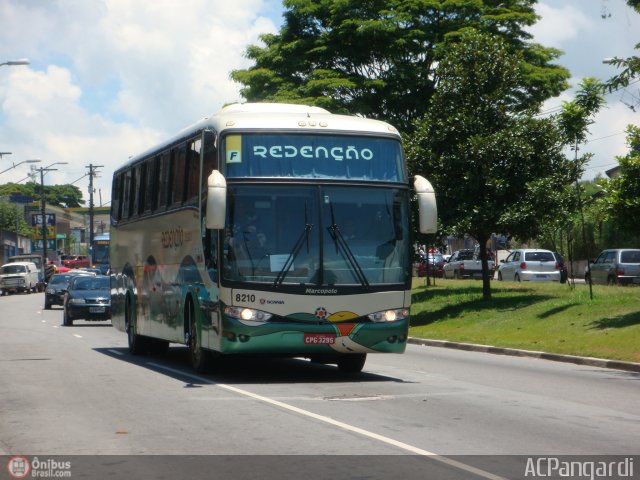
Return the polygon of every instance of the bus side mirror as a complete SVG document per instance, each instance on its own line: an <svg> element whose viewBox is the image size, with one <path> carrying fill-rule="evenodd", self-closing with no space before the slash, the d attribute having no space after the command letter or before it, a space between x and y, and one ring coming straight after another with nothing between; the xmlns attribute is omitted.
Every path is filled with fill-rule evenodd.
<svg viewBox="0 0 640 480"><path fill-rule="evenodd" d="M419 221L419 229L421 233L428 234L432 234L437 232L437 208L435 192L430 182L420 175L415 175L414 186L418 199Z"/></svg>
<svg viewBox="0 0 640 480"><path fill-rule="evenodd" d="M214 170L208 178L207 200L206 203L206 227L209 229L223 229L225 225L226 207L226 199L227 191L225 178L218 170Z"/></svg>

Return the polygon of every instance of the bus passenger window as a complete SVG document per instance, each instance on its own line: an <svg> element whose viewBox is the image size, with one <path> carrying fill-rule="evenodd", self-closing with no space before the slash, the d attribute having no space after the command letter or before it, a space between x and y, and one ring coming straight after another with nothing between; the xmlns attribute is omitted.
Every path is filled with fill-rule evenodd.
<svg viewBox="0 0 640 480"><path fill-rule="evenodd" d="M204 136L203 161L202 174L202 195L206 195L208 178L213 170L218 169L217 158L217 151L215 142L216 138L214 132L205 131Z"/></svg>
<svg viewBox="0 0 640 480"><path fill-rule="evenodd" d="M157 195L157 187L158 183L157 178L158 157L146 160L147 176L146 174L147 179L145 187L145 205L144 212L152 212L155 208L155 202Z"/></svg>
<svg viewBox="0 0 640 480"><path fill-rule="evenodd" d="M145 205L147 181L147 162L141 164L137 167L138 175L137 183L138 187L136 190L137 204L137 210L136 212L138 216L142 215L145 210Z"/></svg>
<svg viewBox="0 0 640 480"><path fill-rule="evenodd" d="M113 183L112 196L112 219L116 221L120 220L122 216L122 211L121 207L122 205L122 197L121 199L122 191L122 185L123 175L119 173L114 179Z"/></svg>
<svg viewBox="0 0 640 480"><path fill-rule="evenodd" d="M123 197L124 199L122 213L123 211L123 218L127 219L131 217L133 206L133 196L134 188L132 179L133 173L130 169L124 174Z"/></svg>
<svg viewBox="0 0 640 480"><path fill-rule="evenodd" d="M186 164L186 145L183 144L172 149L173 164L176 166L173 175L173 195L171 199L171 205L175 205L180 204L184 201L186 176L185 174L186 167L185 162Z"/></svg>
<svg viewBox="0 0 640 480"><path fill-rule="evenodd" d="M158 209L164 209L167 205L170 199L171 181L170 154L168 150L160 155L160 164L158 188L158 202L157 200Z"/></svg>
<svg viewBox="0 0 640 480"><path fill-rule="evenodd" d="M186 171L186 202L190 204L196 204L199 193L200 165L200 159L201 141L199 137L198 139L189 142L187 148Z"/></svg>

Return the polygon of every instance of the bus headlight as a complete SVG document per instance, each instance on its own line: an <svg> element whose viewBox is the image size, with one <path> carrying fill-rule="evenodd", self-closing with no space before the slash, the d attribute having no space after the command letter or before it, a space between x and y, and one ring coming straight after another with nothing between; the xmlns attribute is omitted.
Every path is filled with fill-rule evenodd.
<svg viewBox="0 0 640 480"><path fill-rule="evenodd" d="M391 309L389 310L381 311L373 313L368 315L368 317L371 321L376 323L387 322L392 322L405 319L405 318L409 317L409 309Z"/></svg>
<svg viewBox="0 0 640 480"><path fill-rule="evenodd" d="M265 322L269 320L272 316L272 314L262 311L249 308L239 307L225 306L224 313L229 316L236 319L246 321L250 321Z"/></svg>

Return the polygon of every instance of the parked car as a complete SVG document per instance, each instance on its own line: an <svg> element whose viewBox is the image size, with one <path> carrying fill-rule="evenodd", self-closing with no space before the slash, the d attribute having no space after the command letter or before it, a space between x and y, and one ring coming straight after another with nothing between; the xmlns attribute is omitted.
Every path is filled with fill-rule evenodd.
<svg viewBox="0 0 640 480"><path fill-rule="evenodd" d="M443 267L443 274L444 278L482 278L482 265L480 257L480 251L478 247L474 249L464 249L455 251L447 261ZM492 278L495 267L495 263L490 254L488 254L488 266L490 278Z"/></svg>
<svg viewBox="0 0 640 480"><path fill-rule="evenodd" d="M75 255L68 258L62 260L62 265L69 268L75 268L90 267L90 262L89 257L85 255Z"/></svg>
<svg viewBox="0 0 640 480"><path fill-rule="evenodd" d="M560 281L562 283L566 283L568 279L568 269L563 257L557 252L553 252L553 254L560 268L560 272L561 276Z"/></svg>
<svg viewBox="0 0 640 480"><path fill-rule="evenodd" d="M39 284L39 271L35 263L31 262L14 262L3 265L0 269L0 295L4 295L13 292L25 292L27 293L36 292Z"/></svg>
<svg viewBox="0 0 640 480"><path fill-rule="evenodd" d="M68 326L73 325L73 321L77 319L94 320L109 320L111 316L111 304L110 277L106 276L84 275L83 274L73 276L69 283L68 289L64 297L63 325Z"/></svg>
<svg viewBox="0 0 640 480"><path fill-rule="evenodd" d="M618 285L640 284L640 249L607 249L602 252L590 266L592 283L613 285L620 284ZM589 272L585 268L585 281L589 282Z"/></svg>
<svg viewBox="0 0 640 480"><path fill-rule="evenodd" d="M38 280L37 291L40 292L44 291L46 283L45 280L45 274L43 266L43 258L41 254L31 253L29 254L22 254L10 256L8 260L8 263L24 262L33 263L35 264L38 270Z"/></svg>
<svg viewBox="0 0 640 480"><path fill-rule="evenodd" d="M442 254L436 253L431 253L427 256L421 257L415 262L414 266L418 277L426 277L427 271L430 276L443 277L443 267L446 262Z"/></svg>
<svg viewBox="0 0 640 480"><path fill-rule="evenodd" d="M555 255L550 250L534 249L519 249L511 252L507 258L502 261L498 269L498 280L527 281L544 281L561 282L561 266L557 261Z"/></svg>
<svg viewBox="0 0 640 480"><path fill-rule="evenodd" d="M77 275L82 275L95 276L95 274L78 270L72 270L66 273L61 273L53 274L50 279L45 291L44 310L50 310L52 305L58 305L63 306L64 302L64 295L66 294L71 278Z"/></svg>

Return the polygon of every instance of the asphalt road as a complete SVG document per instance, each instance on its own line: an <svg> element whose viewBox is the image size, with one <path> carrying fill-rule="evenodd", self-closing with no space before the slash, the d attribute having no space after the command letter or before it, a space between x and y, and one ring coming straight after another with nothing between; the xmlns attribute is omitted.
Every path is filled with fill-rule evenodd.
<svg viewBox="0 0 640 480"><path fill-rule="evenodd" d="M105 322L76 322L73 327L62 327L62 309L42 310L43 294L0 297L0 455L153 455L292 456L278 462L281 466L296 458L294 472L301 476L300 463L313 469L342 458L330 468L347 471L352 478L362 468L376 467L377 476L366 478L412 477L428 465L433 478L489 478L498 473L517 478L494 465L501 460L517 473L528 456L565 455L636 455L640 453L640 374L531 359L409 345L405 355L370 355L362 375L342 375L335 366L316 365L300 359L247 358L231 360L219 374L196 375L187 364L185 347L173 345L166 356L132 357L126 349L126 336ZM244 467L252 471L251 462L228 460L237 467L235 478ZM166 473L172 470L156 458L155 467ZM252 457L268 464L271 457Z"/></svg>

